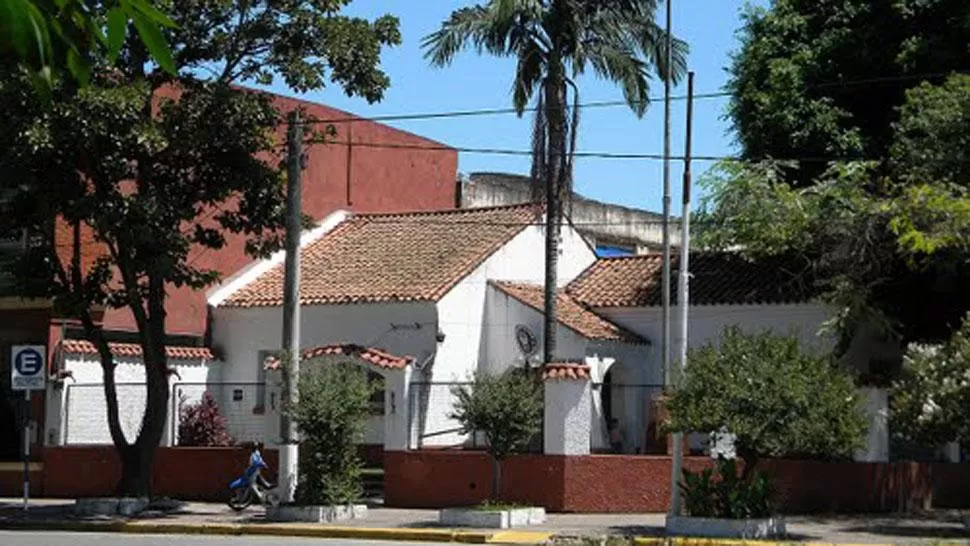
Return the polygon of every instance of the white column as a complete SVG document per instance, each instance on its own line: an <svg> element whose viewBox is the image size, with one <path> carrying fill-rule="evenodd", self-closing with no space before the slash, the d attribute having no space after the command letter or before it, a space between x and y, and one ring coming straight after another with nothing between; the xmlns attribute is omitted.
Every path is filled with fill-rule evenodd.
<svg viewBox="0 0 970 546"><path fill-rule="evenodd" d="M590 382L588 378L550 378L545 381L545 394L544 415L545 419L544 436L544 453L555 455L590 455L590 447L592 416L592 403Z"/></svg>
<svg viewBox="0 0 970 546"><path fill-rule="evenodd" d="M385 386L384 451L404 451L410 448L411 431L409 415L410 403L410 382L412 370L411 365L399 370L391 370L384 373Z"/></svg>
<svg viewBox="0 0 970 546"><path fill-rule="evenodd" d="M887 389L871 388L862 388L860 392L865 407L864 411L868 426L867 430L866 447L855 454L855 460L862 462L889 462L889 436L888 419L889 415L888 398L888 393Z"/></svg>

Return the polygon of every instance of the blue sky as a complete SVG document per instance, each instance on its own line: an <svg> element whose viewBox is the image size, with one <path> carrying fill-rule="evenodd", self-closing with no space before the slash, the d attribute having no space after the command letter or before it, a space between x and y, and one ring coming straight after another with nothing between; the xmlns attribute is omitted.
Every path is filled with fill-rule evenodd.
<svg viewBox="0 0 970 546"><path fill-rule="evenodd" d="M355 0L345 12L370 18L387 13L400 17L403 44L384 52L381 63L393 82L381 103L370 105L362 99L349 99L337 86L300 97L366 116L510 107L509 92L514 61L477 55L474 51L466 51L449 67L438 69L429 66L420 47L421 39L436 28L455 9L475 2L450 0ZM673 24L675 34L691 43L690 69L695 71L695 93L721 91L727 77L725 69L737 44L736 34L745 0L673 0ZM658 211L662 208L662 161L576 158L574 176L577 192L598 200ZM629 153L663 153L663 101L653 102L644 118L639 119L624 106L585 109L582 113L578 149L582 151ZM454 146L529 150L530 124L528 114L519 120L513 113L480 117L389 122L389 124ZM722 119L726 97L695 101L694 153L700 155L729 155L737 152L727 122ZM460 153L459 172L490 171L528 173L529 157ZM610 84L590 76L581 81L581 102L622 100L622 94ZM684 101L672 102L672 154L683 153L685 116ZM671 169L673 214L679 214L682 164L674 160ZM663 97L662 82L653 81L651 96ZM694 162L695 181L710 163ZM282 94L293 94L279 84L271 88ZM685 84L674 89L673 95L684 94ZM767 0L753 0L754 5L765 5ZM657 10L662 22L665 7Z"/></svg>

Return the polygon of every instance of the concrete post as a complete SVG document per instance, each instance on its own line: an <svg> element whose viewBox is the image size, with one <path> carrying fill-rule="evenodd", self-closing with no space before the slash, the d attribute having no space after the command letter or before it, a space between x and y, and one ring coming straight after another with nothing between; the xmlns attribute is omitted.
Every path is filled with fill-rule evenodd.
<svg viewBox="0 0 970 546"><path fill-rule="evenodd" d="M545 420L543 450L545 454L556 455L589 455L591 450L592 400L588 366L584 364L554 364L547 364L544 372L545 390L544 416Z"/></svg>
<svg viewBox="0 0 970 546"><path fill-rule="evenodd" d="M384 372L385 390L384 439L384 451L405 451L409 449L411 437L410 408L410 382L412 370L412 365L398 370L388 370Z"/></svg>

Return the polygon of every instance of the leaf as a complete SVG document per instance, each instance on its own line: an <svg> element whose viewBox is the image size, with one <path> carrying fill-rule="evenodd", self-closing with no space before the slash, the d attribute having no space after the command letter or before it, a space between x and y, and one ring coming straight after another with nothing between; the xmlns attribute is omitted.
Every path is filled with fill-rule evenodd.
<svg viewBox="0 0 970 546"><path fill-rule="evenodd" d="M127 33L128 18L123 10L119 7L110 9L107 15L108 21L108 57L109 63L114 63L117 59L119 55Z"/></svg>
<svg viewBox="0 0 970 546"><path fill-rule="evenodd" d="M152 21L160 25L170 28L176 28L177 26L173 20L166 14L159 10L147 0L127 0L127 4Z"/></svg>
<svg viewBox="0 0 970 546"><path fill-rule="evenodd" d="M177 71L174 62L171 51L159 27L153 22L145 18L141 13L132 11L130 14L137 30L141 38L152 57L161 68L170 74L175 75Z"/></svg>
<svg viewBox="0 0 970 546"><path fill-rule="evenodd" d="M86 86L90 80L91 68L88 62L80 56L75 48L69 48L67 54L67 62L68 68L74 77L82 86Z"/></svg>

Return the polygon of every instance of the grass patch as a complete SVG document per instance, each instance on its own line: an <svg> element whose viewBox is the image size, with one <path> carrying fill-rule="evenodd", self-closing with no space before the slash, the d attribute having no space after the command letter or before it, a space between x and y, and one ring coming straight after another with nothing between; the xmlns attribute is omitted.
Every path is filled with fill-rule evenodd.
<svg viewBox="0 0 970 546"><path fill-rule="evenodd" d="M521 504L506 502L486 501L482 503L471 507L471 509L476 511L495 512L524 508L528 508L529 506Z"/></svg>

